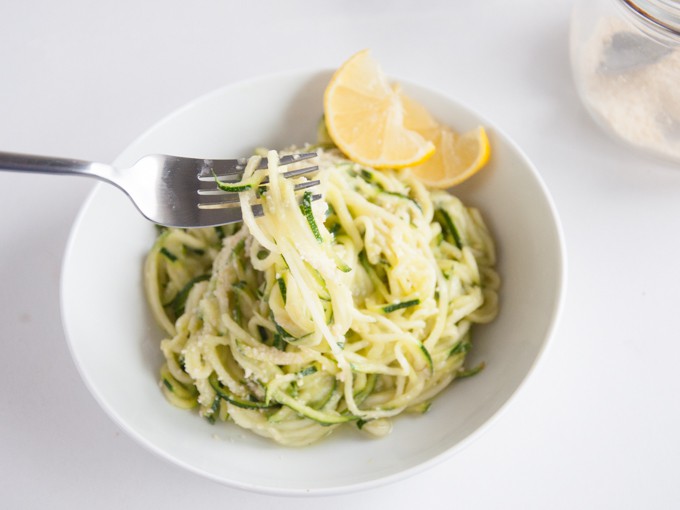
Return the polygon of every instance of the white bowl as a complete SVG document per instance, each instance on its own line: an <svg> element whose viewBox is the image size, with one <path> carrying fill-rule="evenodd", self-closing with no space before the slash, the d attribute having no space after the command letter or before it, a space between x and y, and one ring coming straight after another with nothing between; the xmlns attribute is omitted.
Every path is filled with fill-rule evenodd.
<svg viewBox="0 0 680 510"><path fill-rule="evenodd" d="M565 256L559 224L552 201L536 170L515 144L493 124L445 95L402 81L405 91L428 107L442 121L462 131L483 124L488 130L493 153L488 167L454 191L468 203L481 209L497 242L502 286L499 317L490 325L476 328L470 364L483 359L487 366L479 375L454 384L436 399L429 414L397 418L391 436L372 441L350 430L339 430L319 444L301 449L284 448L229 424L212 425L194 413L174 408L166 402L158 387L160 333L146 307L142 285L142 262L155 237L155 228L142 217L122 193L109 185L99 185L88 199L74 225L66 253L62 277L62 307L65 330L76 365L97 401L120 427L153 452L189 470L234 487L272 494L331 494L367 488L399 480L452 456L487 426L511 400L534 367L555 328L564 294ZM122 153L114 164L125 166L149 152L215 158L249 155L255 146L278 148L315 140L316 126L322 112L322 95L331 71L306 71L266 77L227 87L193 101L155 125Z"/></svg>

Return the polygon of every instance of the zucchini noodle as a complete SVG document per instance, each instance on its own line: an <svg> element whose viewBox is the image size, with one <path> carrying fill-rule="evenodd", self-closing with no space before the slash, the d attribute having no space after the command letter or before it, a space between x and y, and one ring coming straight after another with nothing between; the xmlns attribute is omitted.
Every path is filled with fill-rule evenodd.
<svg viewBox="0 0 680 510"><path fill-rule="evenodd" d="M392 418L403 412L426 412L433 398L455 379L477 373L483 366L467 367L463 364L471 345L471 325L491 321L497 313L499 278L495 270L494 243L478 211L467 207L449 192L428 190L407 170L374 170L344 159L336 150L318 151L321 200L312 201L311 193L296 194L293 185L307 178L283 179L275 151L268 152L268 169L258 170L259 156L251 157L241 182L255 183L239 193L243 224L201 229L162 229L145 262L145 285L151 310L168 337L160 343L165 362L161 370L161 389L170 403L185 409L197 408L208 421L229 421L284 445L301 446L317 442L342 424L351 424L374 437L390 433ZM251 211L253 203L262 203L264 215L256 218ZM269 185L259 185L268 176Z"/></svg>

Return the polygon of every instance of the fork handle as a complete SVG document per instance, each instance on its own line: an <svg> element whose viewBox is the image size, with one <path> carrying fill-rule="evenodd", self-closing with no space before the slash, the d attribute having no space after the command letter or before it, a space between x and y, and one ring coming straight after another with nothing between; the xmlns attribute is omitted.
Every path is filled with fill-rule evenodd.
<svg viewBox="0 0 680 510"><path fill-rule="evenodd" d="M32 173L79 175L85 175L99 178L113 183L113 167L105 164L75 159L5 152L0 152L0 170L14 171Z"/></svg>

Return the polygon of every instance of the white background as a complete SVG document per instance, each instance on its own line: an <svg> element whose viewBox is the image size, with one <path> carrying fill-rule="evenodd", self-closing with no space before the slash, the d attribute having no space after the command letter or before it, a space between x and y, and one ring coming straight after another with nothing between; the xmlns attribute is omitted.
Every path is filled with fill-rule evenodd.
<svg viewBox="0 0 680 510"><path fill-rule="evenodd" d="M432 508L494 509L499 508L678 508L680 504L680 305L680 167L645 159L612 142L594 126L578 101L571 79L568 57L569 0L402 1L237 1L29 1L0 3L0 150L69 156L108 162L158 119L199 95L241 79L294 68L335 67L359 49L370 47L387 72L444 91L494 121L527 152L550 189L562 220L569 259L568 292L562 320L536 373L493 427L453 458L415 477L374 490L326 498L278 498L234 490L191 474L154 456L121 432L98 406L79 378L61 329L59 297L60 266L71 223L94 183L85 179L0 173L0 496L2 508L237 508L399 508L425 504Z"/></svg>

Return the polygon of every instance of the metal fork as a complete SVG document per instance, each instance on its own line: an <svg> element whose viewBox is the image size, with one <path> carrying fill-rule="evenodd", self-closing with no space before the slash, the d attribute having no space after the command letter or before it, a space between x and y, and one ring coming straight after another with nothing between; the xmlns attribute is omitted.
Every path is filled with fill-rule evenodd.
<svg viewBox="0 0 680 510"><path fill-rule="evenodd" d="M58 158L14 153L0 152L0 170L7 170L34 173L84 175L96 178L114 185L126 193L140 212L149 220L160 225L185 228L214 226L237 222L242 220L238 194L225 192L218 188L215 176L222 182L238 182L247 164L247 158L233 159L198 159L165 155L151 155L143 157L133 167L122 169L106 164L74 159ZM294 164L317 156L314 152L281 156L279 164L285 166ZM302 167L282 173L287 178L308 174L319 170L317 165ZM295 186L296 190L306 189L319 184L318 180L301 182ZM253 211L256 216L263 214L261 204L254 204ZM258 169L267 168L267 159L262 157ZM320 195L313 194L312 200L320 199ZM261 184L265 186L268 181L263 180Z"/></svg>

